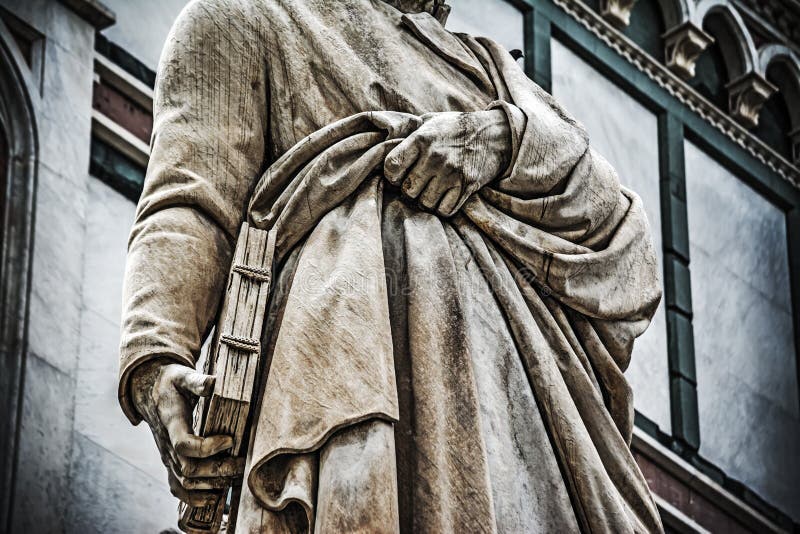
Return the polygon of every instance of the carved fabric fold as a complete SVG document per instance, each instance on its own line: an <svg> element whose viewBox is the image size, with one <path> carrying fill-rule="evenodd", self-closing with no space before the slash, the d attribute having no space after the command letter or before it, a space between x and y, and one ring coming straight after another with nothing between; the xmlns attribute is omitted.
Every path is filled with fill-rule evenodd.
<svg viewBox="0 0 800 534"><path fill-rule="evenodd" d="M660 532L659 514L628 448L633 414L631 391L623 376L635 337L645 329L659 300L658 270L640 200L620 186L612 168L589 147L585 131L525 74L505 50L490 41L447 32L428 15L406 16L380 0L198 0L187 5L172 31L159 68L151 160L130 243L124 294L119 393L124 412L137 423L127 384L132 369L152 357L165 357L192 366L212 325L225 282L235 232L244 217L263 227L279 226L277 266L264 341L268 365L250 450L248 479L239 503L236 533L366 530L370 532ZM430 112L478 110L503 108L512 127L514 160L502 176L468 201L459 216L445 221L405 201L380 176L382 158Z"/></svg>
<svg viewBox="0 0 800 534"><path fill-rule="evenodd" d="M504 52L488 41L480 41L497 61L509 92L523 95L512 104L526 115L525 128L512 173L466 203L461 214L450 223L471 250L507 318L561 466L579 524L591 531L640 532L660 530L660 519L646 485L628 449L633 415L631 394L623 375L635 337L645 330L660 298L655 256L644 211L636 194L621 188L612 167L587 147L585 134L549 97L545 98L527 78L513 76L518 69L503 64ZM270 508L261 483L274 462L287 462L285 456L318 450L333 433L371 418L398 419L389 323L380 227L382 186L379 177L384 157L397 142L421 123L417 117L391 112L371 112L341 120L300 141L265 173L250 203L250 219L257 226L277 229L279 257L302 241L297 268L277 339L251 453L249 490Z"/></svg>

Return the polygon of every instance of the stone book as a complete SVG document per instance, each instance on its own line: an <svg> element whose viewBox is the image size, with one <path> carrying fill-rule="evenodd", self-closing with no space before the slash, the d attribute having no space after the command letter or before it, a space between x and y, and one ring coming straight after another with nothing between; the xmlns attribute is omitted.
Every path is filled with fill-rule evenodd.
<svg viewBox="0 0 800 534"><path fill-rule="evenodd" d="M226 289L212 341L205 359L205 373L216 376L214 391L209 397L200 397L195 413L195 430L200 436L229 435L233 437L233 445L229 453L234 456L245 456L244 442L261 350L260 340L263 329L270 286L272 263L275 245L274 232L256 229L243 222L238 238ZM185 532L192 534L219 532L228 489L221 489L212 503L203 507L194 507L181 504L179 526Z"/></svg>

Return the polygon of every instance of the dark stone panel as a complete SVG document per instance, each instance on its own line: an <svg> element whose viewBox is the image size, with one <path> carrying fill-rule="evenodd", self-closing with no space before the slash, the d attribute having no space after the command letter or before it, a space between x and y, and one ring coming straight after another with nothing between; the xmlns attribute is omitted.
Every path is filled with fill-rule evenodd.
<svg viewBox="0 0 800 534"><path fill-rule="evenodd" d="M89 171L91 175L102 180L133 201L137 201L141 193L146 170L128 158L110 145L94 136L91 141L91 154Z"/></svg>
<svg viewBox="0 0 800 534"><path fill-rule="evenodd" d="M95 49L100 53L108 58L127 72L147 85L152 88L155 84L156 73L121 47L110 41L100 33L96 33Z"/></svg>
<svg viewBox="0 0 800 534"><path fill-rule="evenodd" d="M149 143L152 132L153 124L152 113L139 105L131 99L114 88L101 82L94 84L92 107L102 113L146 143Z"/></svg>

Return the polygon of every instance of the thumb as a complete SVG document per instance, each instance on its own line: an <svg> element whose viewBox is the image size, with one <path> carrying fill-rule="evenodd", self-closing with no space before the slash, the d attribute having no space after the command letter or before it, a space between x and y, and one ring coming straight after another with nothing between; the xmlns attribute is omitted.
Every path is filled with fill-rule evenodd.
<svg viewBox="0 0 800 534"><path fill-rule="evenodd" d="M180 376L176 384L179 389L197 396L205 397L210 395L213 391L215 383L215 376L211 375L207 375L192 371L188 371Z"/></svg>

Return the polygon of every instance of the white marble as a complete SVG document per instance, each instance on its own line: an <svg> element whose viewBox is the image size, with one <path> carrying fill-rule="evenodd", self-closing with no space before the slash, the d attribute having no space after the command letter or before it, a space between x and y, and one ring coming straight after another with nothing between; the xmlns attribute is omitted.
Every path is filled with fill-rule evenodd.
<svg viewBox="0 0 800 534"><path fill-rule="evenodd" d="M691 143L685 144L693 306L702 455L798 520L800 516L800 490L795 483L800 476L797 452L800 448L800 416L798 412L798 391L789 284L786 221L784 213Z"/></svg>
<svg viewBox="0 0 800 534"><path fill-rule="evenodd" d="M657 117L560 43L552 39L552 92L562 105L587 128L593 146L615 167L623 184L641 195L650 224L659 262L663 259L660 210L657 123ZM669 433L671 429L666 320L663 300L648 330L636 342L631 363L626 375L633 388L636 409L659 425L662 431Z"/></svg>
<svg viewBox="0 0 800 534"><path fill-rule="evenodd" d="M446 27L449 31L466 33L476 36L485 36L491 38L510 50L515 49L524 50L523 13L505 0L453 0L448 2L452 8Z"/></svg>

